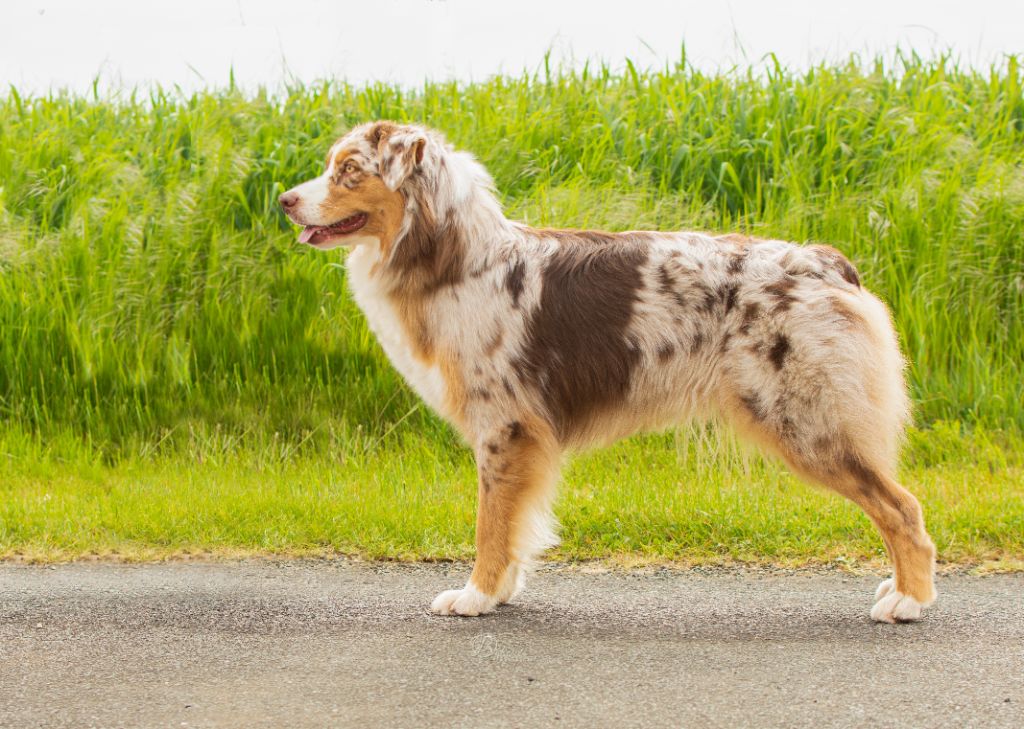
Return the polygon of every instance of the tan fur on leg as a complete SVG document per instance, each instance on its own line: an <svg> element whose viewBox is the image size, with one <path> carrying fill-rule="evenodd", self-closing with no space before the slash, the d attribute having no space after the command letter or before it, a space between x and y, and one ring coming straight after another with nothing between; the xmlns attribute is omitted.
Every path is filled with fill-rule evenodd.
<svg viewBox="0 0 1024 729"><path fill-rule="evenodd" d="M935 548L925 529L920 506L916 498L890 477L872 469L857 465L835 474L823 475L815 479L840 493L856 503L862 508L881 533L894 567L894 579L883 582L876 593L876 603L871 612L872 619L882 622L903 622L920 619L922 609L935 601L934 572Z"/></svg>
<svg viewBox="0 0 1024 729"><path fill-rule="evenodd" d="M755 441L765 450L782 458L793 471L809 482L825 486L848 498L862 508L879 531L894 568L894 579L883 581L876 593L876 604L871 613L872 618L881 622L904 622L919 619L922 609L935 601L934 574L935 547L925 529L921 508L917 499L886 473L884 465L872 466L867 464L884 459L854 454L853 446L846 441L837 450L832 443L824 442L820 451L811 457L799 453L788 444L788 438L765 427L741 407L733 406L732 413L737 429L749 439Z"/></svg>
<svg viewBox="0 0 1024 729"><path fill-rule="evenodd" d="M523 573L535 555L555 541L551 525L550 506L558 470L560 451L551 429L538 419L524 417L511 420L502 427L483 438L477 447L478 472L477 559L469 582L464 590L443 592L434 603L434 611L443 614L478 614L492 610L499 603L508 601L520 588ZM462 593L472 596L467 600Z"/></svg>

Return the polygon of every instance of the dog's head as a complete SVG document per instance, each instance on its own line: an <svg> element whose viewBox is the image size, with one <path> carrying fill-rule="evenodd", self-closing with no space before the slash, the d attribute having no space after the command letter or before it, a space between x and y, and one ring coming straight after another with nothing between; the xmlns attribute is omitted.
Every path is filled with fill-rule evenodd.
<svg viewBox="0 0 1024 729"><path fill-rule="evenodd" d="M294 223L304 226L298 240L323 250L342 246L352 246L374 240L384 247L390 246L402 228L406 198L401 189L421 171L429 140L424 129L382 121L358 126L333 144L327 155L324 171L321 175L294 187L281 195L279 201L286 214Z"/></svg>

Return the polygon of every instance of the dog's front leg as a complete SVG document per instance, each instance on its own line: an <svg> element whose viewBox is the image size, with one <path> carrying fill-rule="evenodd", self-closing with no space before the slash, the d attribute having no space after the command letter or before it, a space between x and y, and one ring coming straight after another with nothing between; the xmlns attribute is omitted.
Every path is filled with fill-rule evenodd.
<svg viewBox="0 0 1024 729"><path fill-rule="evenodd" d="M558 472L560 453L550 429L542 423L523 420L512 421L481 439L476 448L478 471L478 507L476 533L477 559L469 581L463 589L441 592L430 606L436 614L474 616L491 612L498 604L509 601L521 586L523 571L538 552L555 543L551 513L551 503Z"/></svg>

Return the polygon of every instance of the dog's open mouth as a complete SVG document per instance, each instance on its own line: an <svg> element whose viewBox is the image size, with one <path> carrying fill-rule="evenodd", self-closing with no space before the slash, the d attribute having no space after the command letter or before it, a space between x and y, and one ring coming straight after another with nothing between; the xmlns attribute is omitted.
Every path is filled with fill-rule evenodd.
<svg viewBox="0 0 1024 729"><path fill-rule="evenodd" d="M357 213L328 226L305 226L298 238L299 242L317 245L330 239L350 234L363 228L367 222L369 216L365 213Z"/></svg>

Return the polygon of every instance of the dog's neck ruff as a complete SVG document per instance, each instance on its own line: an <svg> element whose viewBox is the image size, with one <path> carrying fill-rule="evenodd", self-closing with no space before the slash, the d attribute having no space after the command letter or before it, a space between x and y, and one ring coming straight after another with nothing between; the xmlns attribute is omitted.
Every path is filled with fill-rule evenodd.
<svg viewBox="0 0 1024 729"><path fill-rule="evenodd" d="M418 178L409 182L404 190L406 201L403 222L394 242L382 254L378 272L397 295L434 292L461 281L468 271L478 271L492 263L496 251L514 235L515 225L505 217L493 191L493 183L484 168L469 155L436 146L427 153L433 158Z"/></svg>
<svg viewBox="0 0 1024 729"><path fill-rule="evenodd" d="M375 240L358 246L348 255L349 284L355 298L383 349L400 373L434 410L456 422L460 416L459 395L452 385L451 363L459 358L455 342L473 326L467 317L487 316L489 312L465 310L469 297L458 295L503 261L513 241L522 238L520 226L505 219L486 171L469 155L431 144L423 173L402 188L406 199L403 222L393 242Z"/></svg>

